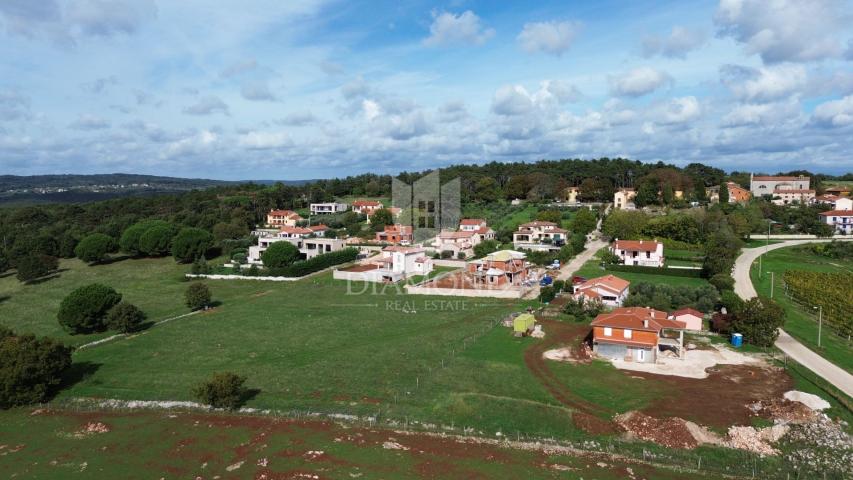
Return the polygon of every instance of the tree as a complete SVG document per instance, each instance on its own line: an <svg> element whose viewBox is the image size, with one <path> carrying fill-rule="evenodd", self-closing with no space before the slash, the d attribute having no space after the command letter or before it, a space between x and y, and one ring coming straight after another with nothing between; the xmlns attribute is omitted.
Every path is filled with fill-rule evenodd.
<svg viewBox="0 0 853 480"><path fill-rule="evenodd" d="M483 177L477 181L474 187L474 195L476 199L484 202L491 203L497 201L501 195L497 181L491 177Z"/></svg>
<svg viewBox="0 0 853 480"><path fill-rule="evenodd" d="M723 273L719 273L710 277L709 282L720 292L733 290L734 286L734 279L730 275Z"/></svg>
<svg viewBox="0 0 853 480"><path fill-rule="evenodd" d="M473 247L474 256L479 258L484 257L490 253L497 251L499 246L498 242L494 240L484 240Z"/></svg>
<svg viewBox="0 0 853 480"><path fill-rule="evenodd" d="M78 243L78 239L70 234L64 234L59 243L59 257L64 258L72 258L76 256L74 251Z"/></svg>
<svg viewBox="0 0 853 480"><path fill-rule="evenodd" d="M555 299L556 295L556 289L552 286L545 286L540 288L540 293L539 298L540 302L545 303L549 303Z"/></svg>
<svg viewBox="0 0 853 480"><path fill-rule="evenodd" d="M111 237L107 235L99 233L94 233L83 238L78 244L75 249L75 255L80 259L86 262L93 263L97 263L106 259L108 253L114 252L117 247L115 240Z"/></svg>
<svg viewBox="0 0 853 480"><path fill-rule="evenodd" d="M127 302L120 302L114 306L108 311L106 319L106 324L109 329L117 331L121 333L127 333L136 331L140 329L142 323L145 319L145 314L136 306Z"/></svg>
<svg viewBox="0 0 853 480"><path fill-rule="evenodd" d="M72 334L87 333L104 330L106 326L105 319L108 311L121 301L122 295L118 293L112 288L102 284L94 283L77 288L62 300L57 316L60 325L68 332Z"/></svg>
<svg viewBox="0 0 853 480"><path fill-rule="evenodd" d="M729 204L729 192L727 182L721 182L719 190L719 204Z"/></svg>
<svg viewBox="0 0 853 480"><path fill-rule="evenodd" d="M132 255L138 255L142 253L139 247L139 243L140 239L145 232L153 227L164 226L173 230L172 225L168 222L161 220L144 220L133 225L125 229L119 240L119 246L122 251ZM174 231L171 231L172 235L174 235Z"/></svg>
<svg viewBox="0 0 853 480"><path fill-rule="evenodd" d="M185 292L185 304L192 310L198 310L207 307L211 302L211 293L207 285L203 283L192 283Z"/></svg>
<svg viewBox="0 0 853 480"><path fill-rule="evenodd" d="M597 218L594 212L588 209L584 208L577 212L571 222L571 229L573 233L579 233L583 235L586 235L594 231L597 223Z"/></svg>
<svg viewBox="0 0 853 480"><path fill-rule="evenodd" d="M210 380L204 382L192 389L192 393L197 400L202 403L217 408L221 408L231 410L235 410L239 408L245 400L248 394L248 390L244 386L247 378L231 372L223 372L221 373L215 373Z"/></svg>
<svg viewBox="0 0 853 480"><path fill-rule="evenodd" d="M164 225L155 225L145 230L139 238L138 247L139 252L148 256L166 256L170 251L171 244L174 234L174 230L169 224Z"/></svg>
<svg viewBox="0 0 853 480"><path fill-rule="evenodd" d="M31 334L18 336L10 330L0 327L0 409L42 402L48 400L54 389L60 385L63 373L71 366L71 348L49 338L37 338Z"/></svg>
<svg viewBox="0 0 853 480"><path fill-rule="evenodd" d="M764 297L754 297L746 302L734 315L731 324L732 332L742 333L746 342L761 347L771 347L778 336L778 329L783 325L785 317L784 311L774 301Z"/></svg>
<svg viewBox="0 0 853 480"><path fill-rule="evenodd" d="M640 211L617 210L609 214L603 223L602 228L604 235L614 239L632 239L637 238L648 221L648 216Z"/></svg>
<svg viewBox="0 0 853 480"><path fill-rule="evenodd" d="M634 203L639 207L657 204L659 204L658 185L655 181L647 180L641 183L637 191L637 193L634 199Z"/></svg>
<svg viewBox="0 0 853 480"><path fill-rule="evenodd" d="M34 254L18 258L15 262L18 280L22 282L28 282L36 279L41 278L58 269L58 258L45 255Z"/></svg>
<svg viewBox="0 0 853 480"><path fill-rule="evenodd" d="M558 210L539 210L536 216L536 220L550 222L557 224L558 226L561 224L562 216L561 212Z"/></svg>
<svg viewBox="0 0 853 480"><path fill-rule="evenodd" d="M705 257L703 263L704 274L708 277L718 274L724 274L729 275L734 265L735 260L743 245L740 239L725 225L710 235L705 245Z"/></svg>
<svg viewBox="0 0 853 480"><path fill-rule="evenodd" d="M300 259L300 252L296 246L287 241L273 242L262 254L261 257L263 263L266 268L280 268L288 266Z"/></svg>
<svg viewBox="0 0 853 480"><path fill-rule="evenodd" d="M675 198L672 185L667 182L664 186L662 193L662 200L665 205L672 205Z"/></svg>
<svg viewBox="0 0 853 480"><path fill-rule="evenodd" d="M392 225L394 221L393 215L390 210L385 208L382 208L377 210L371 215L370 222L372 229L376 232L384 230L386 225Z"/></svg>
<svg viewBox="0 0 853 480"><path fill-rule="evenodd" d="M7 257L0 250L0 273L4 273L5 272L9 269L10 265Z"/></svg>
<svg viewBox="0 0 853 480"><path fill-rule="evenodd" d="M191 262L200 257L204 257L208 249L212 248L213 242L213 236L208 232L199 228L185 227L179 231L172 241L172 254L176 261L184 263Z"/></svg>

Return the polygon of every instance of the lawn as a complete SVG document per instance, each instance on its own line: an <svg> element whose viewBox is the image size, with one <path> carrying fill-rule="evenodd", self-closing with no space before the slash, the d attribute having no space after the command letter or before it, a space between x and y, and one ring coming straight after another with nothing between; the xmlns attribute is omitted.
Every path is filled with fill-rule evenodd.
<svg viewBox="0 0 853 480"><path fill-rule="evenodd" d="M768 239L763 239L759 237L754 237L744 241L744 248L751 248L762 247L768 245L777 244L783 242L780 240L773 240L771 239L768 243Z"/></svg>
<svg viewBox="0 0 853 480"><path fill-rule="evenodd" d="M644 282L655 284L665 284L675 286L684 285L692 287L696 287L709 284L707 280L703 278L689 277L679 277L675 276L654 274L616 271L611 272L604 270L600 263L599 255L603 253L606 249L602 249L598 254L586 263L574 274L588 278L594 278L612 273L614 275L634 283Z"/></svg>
<svg viewBox="0 0 853 480"><path fill-rule="evenodd" d="M751 268L750 275L757 292L761 295L770 296L771 276L767 272L773 272L775 281L774 298L784 309L786 313L785 331L827 359L849 372L853 372L853 350L849 341L834 334L831 329L824 326L822 332L821 347L817 347L818 326L817 315L796 304L785 296L782 281L783 273L790 269L823 272L848 272L853 270L853 262L827 258L813 254L806 248L794 246L772 250L762 256L763 275L759 276L759 261L754 262Z"/></svg>

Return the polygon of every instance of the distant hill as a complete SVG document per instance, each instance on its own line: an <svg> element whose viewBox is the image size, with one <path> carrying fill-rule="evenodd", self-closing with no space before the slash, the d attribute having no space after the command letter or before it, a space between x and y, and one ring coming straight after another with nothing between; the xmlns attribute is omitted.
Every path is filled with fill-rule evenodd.
<svg viewBox="0 0 853 480"><path fill-rule="evenodd" d="M278 182L278 180L250 180L230 181L118 173L106 174L78 175L74 174L21 176L9 175L0 175L0 205L4 206L53 203L79 203L131 196L144 196L166 194L238 183L252 183L268 185ZM290 185L301 185L314 180L283 180L282 183Z"/></svg>

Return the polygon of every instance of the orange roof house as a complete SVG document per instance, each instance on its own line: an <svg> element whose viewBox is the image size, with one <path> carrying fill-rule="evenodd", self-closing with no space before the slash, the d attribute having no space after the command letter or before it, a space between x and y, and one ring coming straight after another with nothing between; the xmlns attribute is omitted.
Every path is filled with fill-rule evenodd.
<svg viewBox="0 0 853 480"><path fill-rule="evenodd" d="M394 225L385 225L383 232L376 232L375 240L382 242L385 242L393 244L406 243L411 243L413 240L413 227L405 225L396 224Z"/></svg>
<svg viewBox="0 0 853 480"><path fill-rule="evenodd" d="M577 300L582 299L585 301L597 301L606 306L615 307L621 306L629 294L629 290L630 282L610 274L605 276L591 279L573 286L573 299Z"/></svg>
<svg viewBox="0 0 853 480"><path fill-rule="evenodd" d="M376 210L383 208L383 206L381 202L373 200L355 200L351 205L354 212L361 214L367 214L371 213Z"/></svg>
<svg viewBox="0 0 853 480"><path fill-rule="evenodd" d="M683 308L671 313L668 318L672 320L680 321L685 323L687 330L700 331L703 329L703 324L704 314L701 312L692 308Z"/></svg>
<svg viewBox="0 0 853 480"><path fill-rule="evenodd" d="M620 258L621 262L626 265L639 266L663 267L665 263L664 251L664 247L662 243L650 240L617 240L611 245L610 249L613 254Z"/></svg>
<svg viewBox="0 0 853 480"><path fill-rule="evenodd" d="M304 220L299 214L291 210L286 210L272 209L267 215L267 225L272 226L295 226L297 222Z"/></svg>
<svg viewBox="0 0 853 480"><path fill-rule="evenodd" d="M747 202L751 199L752 195L748 190L741 187L737 184L733 182L727 182L727 186L729 193L729 203L742 203Z"/></svg>
<svg viewBox="0 0 853 480"><path fill-rule="evenodd" d="M619 360L648 363L656 363L660 349L674 349L683 359L683 332L687 327L684 322L668 319L666 312L644 307L622 307L600 315L591 324L593 331L593 351L598 355L615 360ZM679 332L679 339L664 337L665 330L674 330Z"/></svg>

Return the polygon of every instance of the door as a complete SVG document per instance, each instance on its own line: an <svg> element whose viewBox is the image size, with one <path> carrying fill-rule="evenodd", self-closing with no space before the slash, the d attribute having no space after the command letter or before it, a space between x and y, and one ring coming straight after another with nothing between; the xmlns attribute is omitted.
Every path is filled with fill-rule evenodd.
<svg viewBox="0 0 853 480"><path fill-rule="evenodd" d="M645 360L645 349L637 349L637 360L640 362L644 362Z"/></svg>

